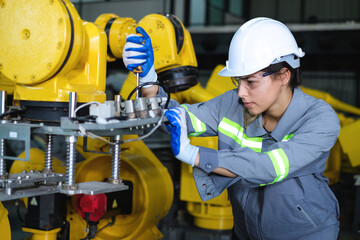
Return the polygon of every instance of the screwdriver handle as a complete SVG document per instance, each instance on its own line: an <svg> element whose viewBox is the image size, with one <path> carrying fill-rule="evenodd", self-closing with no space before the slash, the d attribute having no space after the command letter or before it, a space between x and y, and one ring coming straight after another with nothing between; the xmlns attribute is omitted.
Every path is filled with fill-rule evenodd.
<svg viewBox="0 0 360 240"><path fill-rule="evenodd" d="M143 72L141 68L141 66L136 67L133 71L133 73L142 73Z"/></svg>
<svg viewBox="0 0 360 240"><path fill-rule="evenodd" d="M140 65L134 69L133 72L134 73L142 73L143 72ZM143 35L139 33L135 34L141 37L143 37ZM144 44L145 43L143 39L142 44Z"/></svg>

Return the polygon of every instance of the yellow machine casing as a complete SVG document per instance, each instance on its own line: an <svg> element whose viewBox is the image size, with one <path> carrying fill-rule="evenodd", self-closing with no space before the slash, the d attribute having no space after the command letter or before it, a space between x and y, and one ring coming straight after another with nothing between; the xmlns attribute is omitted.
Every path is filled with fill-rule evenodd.
<svg viewBox="0 0 360 240"><path fill-rule="evenodd" d="M0 28L0 57L1 75L15 83L14 96L14 101L36 101L59 102L69 102L69 92L77 92L78 102L105 101L106 57L106 34L101 28L92 23L82 21L72 3L68 0L53 0L49 1L37 0L19 0L15 1L4 1L1 10L0 19L1 23ZM1 90L7 86L5 82L1 82Z"/></svg>
<svg viewBox="0 0 360 240"><path fill-rule="evenodd" d="M6 208L5 208L1 202L0 203L0 223L1 235L1 239L6 240L11 240L11 232L10 225L8 217L8 212Z"/></svg>
<svg viewBox="0 0 360 240"><path fill-rule="evenodd" d="M352 167L356 167L360 166L360 151L359 144L358 140L356 140L357 137L360 132L360 120L358 120L341 128L341 130L339 136L339 140L343 151L346 155L351 164Z"/></svg>
<svg viewBox="0 0 360 240"><path fill-rule="evenodd" d="M181 174L180 197L181 201L187 201L187 205L186 207L189 213L194 216L194 224L198 227L216 230L228 230L233 228L233 222L232 207L229 199L227 190L220 194L219 196L205 202L201 200L196 188L196 185L192 174L193 172L193 168L187 164L183 163L181 165ZM207 147L217 149L218 147L218 137L191 137L190 140L192 145Z"/></svg>
<svg viewBox="0 0 360 240"><path fill-rule="evenodd" d="M117 59L122 58L123 49L126 42L126 39L129 34L135 34L136 25L136 21L131 18L120 18L118 15L109 13L110 14L102 14L95 20L95 24L99 25L106 33L108 38L107 60L110 62L114 61Z"/></svg>
<svg viewBox="0 0 360 240"><path fill-rule="evenodd" d="M113 226L105 228L97 234L94 239L111 240L120 239L129 240L133 239L150 240L160 239L164 237L155 225L169 212L173 199L173 187L171 178L167 170L146 145L141 140L136 142L126 143L122 145L123 150L121 154L120 178L125 181L130 181L133 185L133 202L132 213L127 215L117 215ZM103 181L111 175L112 155L88 153L82 153L86 158L86 160L77 164L76 182ZM85 237L86 221L75 211L74 197L72 203L68 208L68 212L67 219L70 223L70 239L80 239ZM98 230L112 221L110 219L104 218L99 221ZM103 144L97 141L89 143L93 150L102 148ZM134 135L123 136L123 140L138 137Z"/></svg>
<svg viewBox="0 0 360 240"><path fill-rule="evenodd" d="M1 65L0 68L0 91L6 91L7 94L12 95L14 91L15 83L12 81L6 78L1 73Z"/></svg>
<svg viewBox="0 0 360 240"><path fill-rule="evenodd" d="M112 239L135 239L150 240L161 239L163 236L155 225L169 212L173 199L173 187L171 178L167 170L146 145L141 141L123 144L124 152L122 150L121 159L120 178L124 180L131 181L133 185L133 209L131 214L125 215L117 215L114 226L106 228L97 234L95 239L111 240ZM111 175L112 157L111 155L98 154L81 151L82 144L79 142L78 149L85 158L85 160L76 164L76 182L99 181L105 181ZM42 150L35 148L31 148L30 161L26 162L22 161L14 161L9 174L19 173L25 170L41 171L45 166L44 162L45 154ZM71 202L68 206L68 210L67 219L70 224L70 239L77 240L85 237L86 222L76 211L73 197ZM29 232L33 234L33 239L56 239L58 228L51 231L42 231L23 227L23 231ZM58 173L65 173L65 167L62 161L53 157L53 169ZM98 141L92 140L88 145L92 150L103 151L104 144ZM100 220L98 227L99 229L112 220L106 218ZM124 136L123 139L135 138L138 136ZM17 156L24 157L25 152ZM27 200L23 199L26 206ZM3 222L4 226L7 222Z"/></svg>
<svg viewBox="0 0 360 240"><path fill-rule="evenodd" d="M193 66L197 67L197 62L190 34L185 28L180 20L173 16L173 21L176 21L179 27L175 28L172 22L165 15L159 14L150 14L139 20L138 26L140 26L148 33L151 38L154 52L154 65L157 72L158 73L181 66ZM183 33L183 39L178 39L178 35Z"/></svg>
<svg viewBox="0 0 360 240"><path fill-rule="evenodd" d="M158 76L159 83L164 85L172 92L178 92L183 91L197 84L198 73L196 57L190 33L185 28L181 21L175 16L171 14L149 14L139 21L138 26L142 27L147 33L151 39L154 55L154 66Z"/></svg>

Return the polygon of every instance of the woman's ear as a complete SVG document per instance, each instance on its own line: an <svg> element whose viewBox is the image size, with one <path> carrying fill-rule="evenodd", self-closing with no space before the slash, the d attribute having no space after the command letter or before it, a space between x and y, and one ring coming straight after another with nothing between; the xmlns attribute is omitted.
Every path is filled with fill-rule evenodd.
<svg viewBox="0 0 360 240"><path fill-rule="evenodd" d="M279 75L281 82L282 85L287 86L289 83L291 77L291 73L289 69L284 67L279 71Z"/></svg>

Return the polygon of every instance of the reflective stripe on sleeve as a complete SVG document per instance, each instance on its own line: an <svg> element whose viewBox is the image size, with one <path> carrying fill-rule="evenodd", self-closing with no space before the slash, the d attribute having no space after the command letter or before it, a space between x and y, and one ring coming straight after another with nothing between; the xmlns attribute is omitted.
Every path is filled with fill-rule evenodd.
<svg viewBox="0 0 360 240"><path fill-rule="evenodd" d="M231 138L236 142L241 145L242 140L243 136L243 129L240 125L225 118L223 118L218 127L219 132L220 132L227 136Z"/></svg>
<svg viewBox="0 0 360 240"><path fill-rule="evenodd" d="M262 146L262 142L263 138L257 137L250 138L248 137L244 134L244 136L242 142L242 146L248 147L253 149L257 149L254 151L261 152Z"/></svg>
<svg viewBox="0 0 360 240"><path fill-rule="evenodd" d="M250 148L256 152L261 152L262 146L262 142L263 138L257 137L249 138L244 132L244 128L242 128L239 124L232 121L224 117L218 126L218 131L231 138L242 147L246 147Z"/></svg>
<svg viewBox="0 0 360 240"><path fill-rule="evenodd" d="M289 162L287 157L283 149L279 148L280 149L276 149L269 152L267 152L272 162L277 176L275 178L273 182L269 183L270 184L281 181L287 177L289 170Z"/></svg>
<svg viewBox="0 0 360 240"><path fill-rule="evenodd" d="M191 120L192 126L194 128L195 132L190 133L189 136L197 136L205 132L206 130L206 125L197 118L194 114L189 111L186 105L180 105L185 108L188 113Z"/></svg>

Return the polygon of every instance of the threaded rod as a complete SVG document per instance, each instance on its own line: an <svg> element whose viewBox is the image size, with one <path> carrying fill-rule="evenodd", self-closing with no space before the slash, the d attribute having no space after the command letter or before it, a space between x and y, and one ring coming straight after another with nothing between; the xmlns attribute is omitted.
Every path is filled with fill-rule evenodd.
<svg viewBox="0 0 360 240"><path fill-rule="evenodd" d="M6 175L6 162L4 158L1 156L5 156L5 144L4 139L1 139L0 142L0 155L1 153L0 160L0 176Z"/></svg>
<svg viewBox="0 0 360 240"><path fill-rule="evenodd" d="M113 159L112 160L112 179L115 180L119 180L120 178L120 142L121 138L120 135L116 135L114 140L115 140L116 145L112 146Z"/></svg>
<svg viewBox="0 0 360 240"><path fill-rule="evenodd" d="M3 156L5 156L5 141L6 140L2 139L0 141L0 176L2 176L6 175L6 162ZM0 114L1 114L5 113L6 103L6 91L0 91Z"/></svg>
<svg viewBox="0 0 360 240"><path fill-rule="evenodd" d="M67 139L67 160L66 179L65 184L69 186L73 186L75 183L75 168L76 150L76 146L77 138L74 136L68 136Z"/></svg>
<svg viewBox="0 0 360 240"><path fill-rule="evenodd" d="M45 161L45 170L48 171L52 171L53 157L53 152L54 136L50 134L49 134L47 135L46 136L46 144Z"/></svg>

